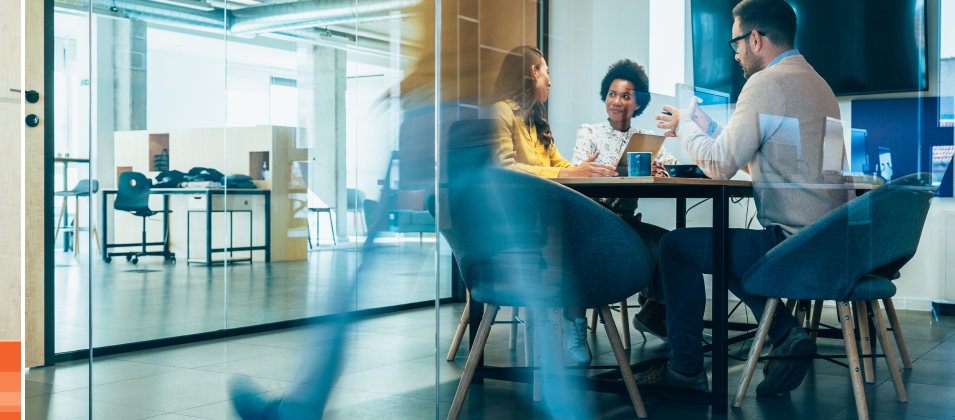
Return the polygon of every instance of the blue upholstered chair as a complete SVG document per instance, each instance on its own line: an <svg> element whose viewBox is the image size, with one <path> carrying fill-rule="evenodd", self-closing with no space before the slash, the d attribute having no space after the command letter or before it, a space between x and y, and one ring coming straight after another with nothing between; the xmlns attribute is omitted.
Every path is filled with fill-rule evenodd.
<svg viewBox="0 0 955 420"><path fill-rule="evenodd" d="M931 186L931 174L912 174L879 187L834 210L821 220L805 228L771 250L748 271L742 280L742 288L750 294L768 297L734 402L734 407L740 407L750 381L779 298L807 300L835 300L848 357L857 410L860 418L868 418L863 382L852 319L856 316L864 337L868 335L866 303L870 304L877 333L899 400L905 402L907 398L878 300L892 297L897 292L891 278L915 254L935 188ZM850 310L849 303L859 303L856 311Z"/></svg>
<svg viewBox="0 0 955 420"><path fill-rule="evenodd" d="M641 418L647 415L608 305L622 301L641 290L651 278L649 256L642 240L623 220L581 194L546 179L511 170L493 168L489 150L494 139L493 123L486 120L457 121L449 130L448 187L443 189L438 204L438 226L451 247L472 300L487 305L474 341L448 417L455 420L459 415L498 309L502 306L523 307L528 314L527 318L548 324L548 328L537 328L555 348L549 354L562 354L559 307L598 307L605 320L606 331L637 414ZM552 355L550 361L542 360L545 365L554 367Z"/></svg>

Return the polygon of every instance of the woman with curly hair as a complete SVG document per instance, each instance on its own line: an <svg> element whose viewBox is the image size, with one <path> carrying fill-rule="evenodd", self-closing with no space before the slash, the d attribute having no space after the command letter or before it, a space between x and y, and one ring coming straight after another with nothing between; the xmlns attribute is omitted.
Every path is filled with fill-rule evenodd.
<svg viewBox="0 0 955 420"><path fill-rule="evenodd" d="M633 134L655 134L651 131L635 127L631 124L631 119L641 114L650 102L648 78L644 68L631 60L623 59L610 66L601 83L600 96L604 101L608 118L597 124L583 124L578 128L575 150L571 164L582 161L595 154L599 155L593 162L609 165L616 165ZM656 263L658 259L658 242L667 230L641 221L641 215L636 212L638 202L637 198L606 198L597 200L625 220L644 240L654 262L654 278L638 297L642 309L634 316L633 323L635 329L653 334L666 340L666 309L661 276ZM664 165L678 164L678 161L662 146L653 165L655 176L666 176Z"/></svg>

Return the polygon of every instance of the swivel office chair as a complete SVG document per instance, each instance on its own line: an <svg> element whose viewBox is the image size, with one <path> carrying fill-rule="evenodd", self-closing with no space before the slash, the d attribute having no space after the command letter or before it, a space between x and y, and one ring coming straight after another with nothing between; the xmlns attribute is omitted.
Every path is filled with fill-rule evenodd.
<svg viewBox="0 0 955 420"><path fill-rule="evenodd" d="M138 264L138 258L142 256L163 256L164 260L175 262L175 253L167 251L168 234L164 232L163 242L159 243L148 244L146 233L146 218L161 213L171 213L171 210L162 210L156 211L149 208L149 200L151 185L150 180L141 173L133 172L125 172L120 175L117 194L114 204L114 209L128 212L142 218L143 223L141 252L107 253L105 261L109 264L113 256L123 256L134 264ZM147 251L147 245L163 245L163 251Z"/></svg>

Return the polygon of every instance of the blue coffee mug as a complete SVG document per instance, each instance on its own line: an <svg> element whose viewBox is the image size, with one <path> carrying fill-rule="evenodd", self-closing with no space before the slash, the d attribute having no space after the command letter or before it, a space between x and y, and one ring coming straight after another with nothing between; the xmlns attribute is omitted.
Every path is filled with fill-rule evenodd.
<svg viewBox="0 0 955 420"><path fill-rule="evenodd" d="M628 152L628 168L629 176L633 177L640 176L651 176L651 163L652 157L651 153L645 152Z"/></svg>

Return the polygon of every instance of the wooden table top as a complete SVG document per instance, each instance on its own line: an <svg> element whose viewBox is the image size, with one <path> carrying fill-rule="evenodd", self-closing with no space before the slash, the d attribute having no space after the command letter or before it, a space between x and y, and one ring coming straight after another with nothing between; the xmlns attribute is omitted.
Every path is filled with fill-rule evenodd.
<svg viewBox="0 0 955 420"><path fill-rule="evenodd" d="M664 177L644 176L646 177L572 177L558 178L552 179L556 182L565 185L618 185L651 184L678 185L703 185L726 186L752 187L752 181L734 180L720 180L696 178L686 178Z"/></svg>
<svg viewBox="0 0 955 420"><path fill-rule="evenodd" d="M557 183L565 185L619 186L655 184L658 185L679 185L714 186L753 187L753 182L744 180L724 180L696 178L657 177L647 176L645 177L570 177L558 178L552 179ZM876 185L863 183L856 183L854 184L842 184L847 186L851 185L855 190L872 190L880 185Z"/></svg>

